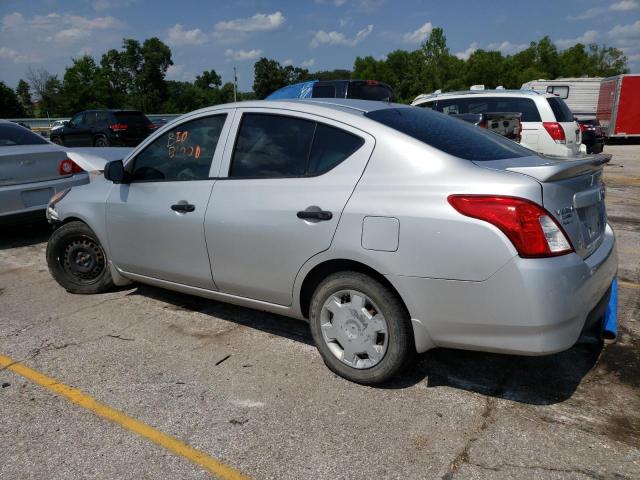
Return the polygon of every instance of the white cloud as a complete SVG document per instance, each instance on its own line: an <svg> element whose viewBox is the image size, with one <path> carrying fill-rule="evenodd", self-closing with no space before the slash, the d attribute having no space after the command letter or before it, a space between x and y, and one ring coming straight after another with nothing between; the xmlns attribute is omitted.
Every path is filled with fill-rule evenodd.
<svg viewBox="0 0 640 480"><path fill-rule="evenodd" d="M373 10L378 7L385 3L385 0L315 0L315 3L322 4L332 4L338 7L343 6L349 4L355 7L365 10Z"/></svg>
<svg viewBox="0 0 640 480"><path fill-rule="evenodd" d="M302 66L305 67L312 67L315 63L315 58L312 58L305 60L302 62Z"/></svg>
<svg viewBox="0 0 640 480"><path fill-rule="evenodd" d="M624 0L619 2L612 4L609 8L614 11L627 11L632 10L638 8L638 3L634 0Z"/></svg>
<svg viewBox="0 0 640 480"><path fill-rule="evenodd" d="M585 11L574 16L567 16L566 18L571 21L585 20L594 18L609 11L620 12L629 11L638 8L638 2L634 0L623 0L612 4L608 7L593 7L586 10Z"/></svg>
<svg viewBox="0 0 640 480"><path fill-rule="evenodd" d="M526 44L514 44L508 41L501 42L491 43L487 45L487 50L494 51L500 51L503 55L513 54L526 49L530 45Z"/></svg>
<svg viewBox="0 0 640 480"><path fill-rule="evenodd" d="M18 27L24 25L24 17L21 13L16 12L3 16L2 23L2 31L9 29Z"/></svg>
<svg viewBox="0 0 640 480"><path fill-rule="evenodd" d="M323 30L317 31L310 43L310 47L318 47L322 45L341 45L353 47L370 35L373 30L373 25L370 24L365 28L361 30L352 38L346 37L343 33L335 31L327 32Z"/></svg>
<svg viewBox="0 0 640 480"><path fill-rule="evenodd" d="M251 17L219 22L214 25L214 32L220 34L228 32L243 32L245 33L263 31L270 31L278 29L284 24L286 20L283 14L279 11L275 12L276 13L268 14L258 13Z"/></svg>
<svg viewBox="0 0 640 480"><path fill-rule="evenodd" d="M293 59L287 59L282 62L283 67L284 66L292 66L294 63Z"/></svg>
<svg viewBox="0 0 640 480"><path fill-rule="evenodd" d="M227 49L225 52L225 56L233 60L239 61L254 60L258 58L262 55L263 51L258 49L246 50L237 50Z"/></svg>
<svg viewBox="0 0 640 480"><path fill-rule="evenodd" d="M432 22L426 22L420 27L416 30L412 32L405 33L403 36L403 40L405 43L414 44L420 43L426 39L430 34L433 28Z"/></svg>
<svg viewBox="0 0 640 480"><path fill-rule="evenodd" d="M567 48L572 46L578 43L587 44L593 43L597 40L598 36L598 32L595 30L588 30L578 37L570 39L558 39L553 42L560 48Z"/></svg>
<svg viewBox="0 0 640 480"><path fill-rule="evenodd" d="M166 73L166 78L172 80L177 80L181 79L184 71L184 65L180 64L173 64L168 67Z"/></svg>
<svg viewBox="0 0 640 480"><path fill-rule="evenodd" d="M637 39L640 40L640 19L634 23L627 25L617 25L612 28L608 33L611 38L623 40L633 40Z"/></svg>
<svg viewBox="0 0 640 480"><path fill-rule="evenodd" d="M454 55L458 58L462 60L466 60L477 50L478 50L479 46L477 42L474 42L470 44L470 45L467 49L461 52L458 52Z"/></svg>
<svg viewBox="0 0 640 480"><path fill-rule="evenodd" d="M19 52L14 49L7 47L0 47L0 59L10 60L16 63L25 63L36 62L40 60L37 56L29 54L24 54Z"/></svg>
<svg viewBox="0 0 640 480"><path fill-rule="evenodd" d="M207 35L197 28L190 30L184 30L183 26L179 23L168 29L167 34L167 42L171 45L196 45L201 44L207 41Z"/></svg>

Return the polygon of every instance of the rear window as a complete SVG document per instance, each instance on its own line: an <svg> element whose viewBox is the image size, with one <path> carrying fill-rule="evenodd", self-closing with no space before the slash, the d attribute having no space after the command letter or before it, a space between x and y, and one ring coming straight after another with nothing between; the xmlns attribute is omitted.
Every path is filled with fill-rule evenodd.
<svg viewBox="0 0 640 480"><path fill-rule="evenodd" d="M463 114L470 113L475 114L491 112L514 112L522 114L521 121L526 122L540 122L541 118L535 103L532 99L526 98L499 96L501 97L475 97L471 96L469 97L454 99L441 99L436 101L435 109L446 114Z"/></svg>
<svg viewBox="0 0 640 480"><path fill-rule="evenodd" d="M316 85L313 89L313 98L336 98L336 90L335 86L331 85Z"/></svg>
<svg viewBox="0 0 640 480"><path fill-rule="evenodd" d="M573 122L574 118L573 114L569 108L563 100L556 97L552 97L547 99L550 106L553 112L557 122Z"/></svg>
<svg viewBox="0 0 640 480"><path fill-rule="evenodd" d="M391 88L383 84L362 82L351 82L349 89L348 98L354 99L373 100L379 100L392 101L392 93Z"/></svg>
<svg viewBox="0 0 640 480"><path fill-rule="evenodd" d="M120 112L114 112L114 115L118 123L123 123L129 125L147 125L151 123L144 114L140 112L132 111L122 111Z"/></svg>
<svg viewBox="0 0 640 480"><path fill-rule="evenodd" d="M458 119L449 117L431 110L412 107L405 108L390 108L373 111L365 114L365 116L412 137L448 154L464 159L474 161L482 161L531 156L533 152L504 137Z"/></svg>
<svg viewBox="0 0 640 480"><path fill-rule="evenodd" d="M44 138L21 126L10 123L6 123L0 124L0 146L29 145L40 145L49 143Z"/></svg>

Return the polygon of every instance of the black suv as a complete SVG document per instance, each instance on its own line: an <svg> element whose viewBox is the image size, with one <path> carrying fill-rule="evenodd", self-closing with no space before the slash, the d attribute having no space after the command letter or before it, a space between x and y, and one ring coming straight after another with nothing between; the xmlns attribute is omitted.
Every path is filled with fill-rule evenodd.
<svg viewBox="0 0 640 480"><path fill-rule="evenodd" d="M87 110L76 114L62 126L51 130L50 136L51 142L70 147L93 146L97 147L118 146L136 146L152 132L157 128L142 112L131 110Z"/></svg>

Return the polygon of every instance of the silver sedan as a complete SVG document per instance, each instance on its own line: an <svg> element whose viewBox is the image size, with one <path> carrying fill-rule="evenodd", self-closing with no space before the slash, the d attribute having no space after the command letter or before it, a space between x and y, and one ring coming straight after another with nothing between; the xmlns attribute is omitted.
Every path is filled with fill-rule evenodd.
<svg viewBox="0 0 640 480"><path fill-rule="evenodd" d="M99 151L100 156L90 153L91 149L69 149L58 146L26 128L12 122L0 120L0 223L4 224L15 223L35 219L45 219L45 210L49 200L54 194L72 187L89 183L89 171L102 169L108 159L122 159L132 149L111 149L107 151Z"/></svg>
<svg viewBox="0 0 640 480"><path fill-rule="evenodd" d="M55 197L48 207L48 217L57 227L48 244L47 259L52 276L70 292L90 294L135 281L307 320L320 353L330 369L350 380L371 384L388 380L416 353L440 346L533 355L554 353L571 347L584 330L603 316L617 269L615 237L606 220L602 167L609 157L595 156L567 160L542 157L513 142L437 112L389 103L333 99L325 100L247 102L206 108L186 115L159 130L123 160L107 163L103 178Z"/></svg>

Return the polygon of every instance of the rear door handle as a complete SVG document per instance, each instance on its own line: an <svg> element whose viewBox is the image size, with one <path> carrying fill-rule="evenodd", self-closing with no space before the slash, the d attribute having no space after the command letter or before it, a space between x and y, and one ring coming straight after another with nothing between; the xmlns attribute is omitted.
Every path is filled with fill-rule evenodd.
<svg viewBox="0 0 640 480"><path fill-rule="evenodd" d="M333 212L320 210L316 211L312 210L301 211L297 212L297 217L301 219L307 220L311 220L326 221L331 220L333 216L332 213Z"/></svg>
<svg viewBox="0 0 640 480"><path fill-rule="evenodd" d="M181 213L185 213L192 212L195 210L195 205L184 202L185 203L179 203L171 205L171 209L174 211Z"/></svg>

